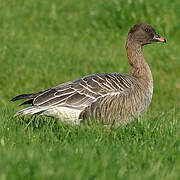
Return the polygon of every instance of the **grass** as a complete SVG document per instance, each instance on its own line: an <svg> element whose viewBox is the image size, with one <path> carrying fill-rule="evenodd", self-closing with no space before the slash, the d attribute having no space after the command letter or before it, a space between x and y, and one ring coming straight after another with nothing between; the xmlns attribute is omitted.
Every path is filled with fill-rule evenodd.
<svg viewBox="0 0 180 180"><path fill-rule="evenodd" d="M104 0L97 1L93 0L88 1L72 0L66 1L48 0L44 1L2 0L0 4L0 84L0 179L100 179L180 179L180 114L179 110L180 104L180 50L180 36L179 31L180 25L178 8L180 4L178 0L149 1L140 0L134 1L124 1L116 0L112 1ZM146 114L140 119L120 128L104 129L100 124L93 124L91 128L84 126L73 127L69 125L64 125L56 119L37 117L24 120L13 117L14 112L18 110L17 103L13 104L9 100L14 96L21 93L33 92L45 89L70 80L89 74L100 72L129 72L129 67L124 46L127 32L131 26L138 22L146 22L152 24L159 33L167 38L167 44L154 44L144 48L144 54L151 68L154 78L154 93L152 103Z"/></svg>

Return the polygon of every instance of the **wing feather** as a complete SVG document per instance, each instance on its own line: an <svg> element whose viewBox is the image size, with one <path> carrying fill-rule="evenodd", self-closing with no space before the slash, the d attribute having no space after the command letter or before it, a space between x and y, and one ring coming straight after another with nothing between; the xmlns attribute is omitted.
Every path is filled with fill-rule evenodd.
<svg viewBox="0 0 180 180"><path fill-rule="evenodd" d="M74 81L65 83L57 86L51 89L45 91L39 94L33 99L33 103L31 103L35 106L40 106L44 107L49 106L62 106L75 108L80 109L84 109L84 107L86 107L90 105L94 102L99 98L111 95L121 94L126 94L130 90L133 83L131 82L133 77L127 78L131 75L126 75L115 73L111 73L107 74L102 74L90 75L83 78L78 79Z"/></svg>

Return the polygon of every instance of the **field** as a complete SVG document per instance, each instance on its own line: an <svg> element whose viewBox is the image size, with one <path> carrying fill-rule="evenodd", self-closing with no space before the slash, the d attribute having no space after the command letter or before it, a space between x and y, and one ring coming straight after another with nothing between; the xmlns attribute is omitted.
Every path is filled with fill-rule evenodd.
<svg viewBox="0 0 180 180"><path fill-rule="evenodd" d="M153 0L149 1L141 0L134 1L108 0L91 0L87 1L77 0L53 0L35 0L1 0L0 5L0 122L0 180L13 179L84 179L142 179L173 180L180 179L180 30L180 15L179 10L180 0ZM137 22L146 22L152 24L159 33L167 39L167 44L158 43L144 47L144 55L151 68L154 79L154 93L152 102L147 112L139 119L130 124L116 128L106 129L100 124L94 124L90 127L84 126L73 127L69 125L64 125L56 119L48 117L30 117L26 119L14 118L13 114L20 109L17 103L10 102L11 98L22 93L30 93L50 88L64 82L90 74L102 72L115 72L126 73L130 71L124 46L129 28Z"/></svg>

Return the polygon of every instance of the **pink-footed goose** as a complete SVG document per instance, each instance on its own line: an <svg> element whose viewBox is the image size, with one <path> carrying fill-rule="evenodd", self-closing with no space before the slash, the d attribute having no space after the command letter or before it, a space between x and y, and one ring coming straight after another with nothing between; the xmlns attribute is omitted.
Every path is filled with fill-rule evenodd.
<svg viewBox="0 0 180 180"><path fill-rule="evenodd" d="M135 118L139 117L142 113L146 111L151 101L153 92L153 79L151 71L143 56L142 47L147 44L151 44L153 42L161 42L165 43L166 41L163 37L159 36L151 25L143 23L138 23L130 29L126 42L126 49L129 62L131 69L131 74L108 73L104 73L91 75L59 85L50 89L30 94L24 94L14 97L12 101L23 99L28 99L20 105L30 104L32 105L19 111L14 115L25 115L29 114L32 115L36 114L48 116L57 117L63 122L70 123L74 125L86 121L90 122L91 118L89 117L93 117L98 121L102 121L102 123L111 125L112 124L118 125L130 122Z"/></svg>

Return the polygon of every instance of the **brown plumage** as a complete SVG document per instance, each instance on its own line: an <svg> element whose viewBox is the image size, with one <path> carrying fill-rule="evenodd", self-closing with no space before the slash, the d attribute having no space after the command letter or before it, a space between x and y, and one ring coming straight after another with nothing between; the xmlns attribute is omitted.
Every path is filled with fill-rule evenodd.
<svg viewBox="0 0 180 180"><path fill-rule="evenodd" d="M33 115L35 114L51 116L60 118L64 122L75 124L79 124L84 121L89 120L92 116L96 118L96 120L101 121L105 124L113 124L117 125L130 122L135 117L139 117L148 107L151 101L153 92L153 80L151 71L143 56L142 47L153 42L167 42L164 38L159 36L151 25L143 23L138 23L131 28L128 34L126 45L128 59L131 66L131 74L105 73L91 75L78 79L74 81L68 82L47 90L31 94L25 94L14 97L12 101L23 99L29 99L21 104L31 104L32 106L21 110L16 113L16 115L24 115L28 114Z"/></svg>

